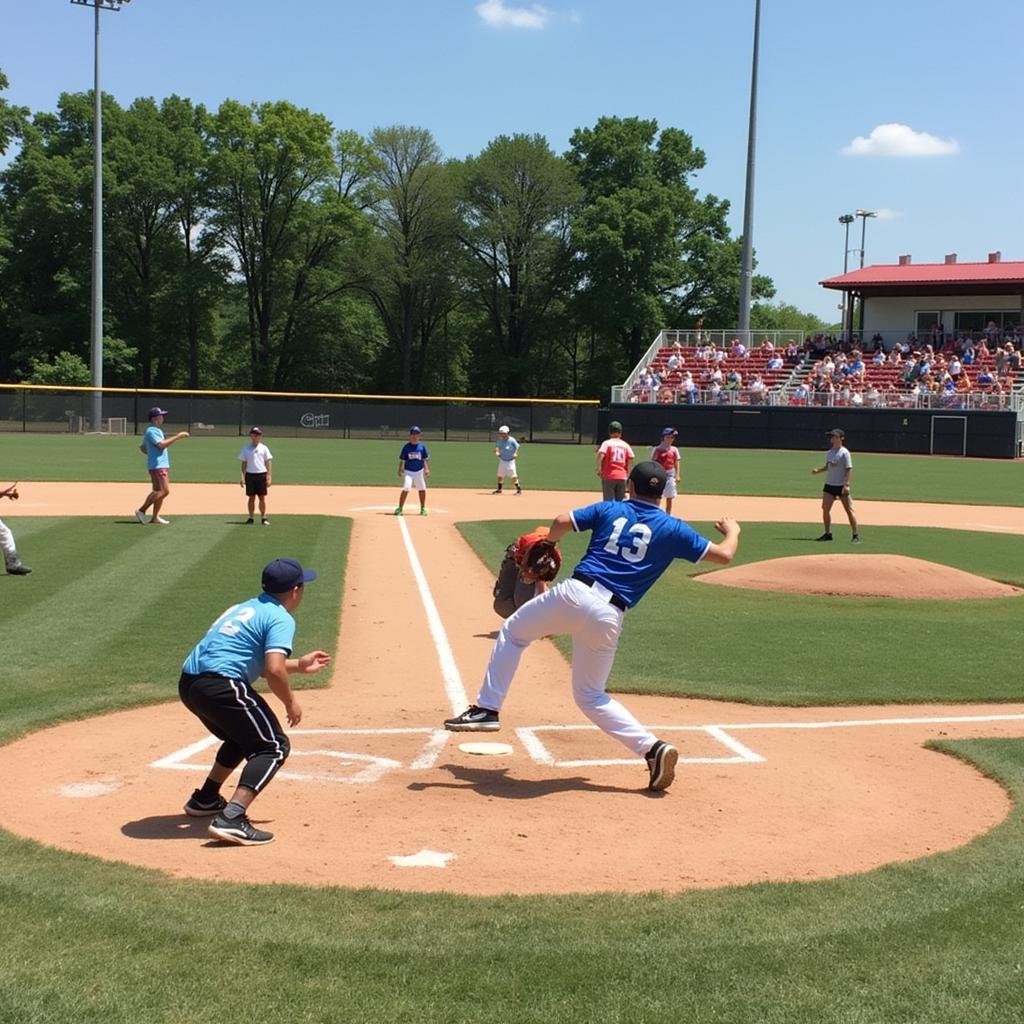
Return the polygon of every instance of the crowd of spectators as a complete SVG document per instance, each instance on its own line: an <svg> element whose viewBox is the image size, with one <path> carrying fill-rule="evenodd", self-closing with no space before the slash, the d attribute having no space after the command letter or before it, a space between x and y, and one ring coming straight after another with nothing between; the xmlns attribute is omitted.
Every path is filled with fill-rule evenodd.
<svg viewBox="0 0 1024 1024"><path fill-rule="evenodd" d="M638 374L628 394L628 401L668 404L763 404L770 402L797 405L896 406L931 406L1002 405L1024 369L1024 333L1016 327L1003 331L992 321L984 330L947 335L939 322L923 341L912 333L902 340L889 342L879 333L863 341L856 334L848 339L819 334L778 346L768 338L750 347L737 337L718 347L705 338L689 349L678 341L662 351Z"/></svg>

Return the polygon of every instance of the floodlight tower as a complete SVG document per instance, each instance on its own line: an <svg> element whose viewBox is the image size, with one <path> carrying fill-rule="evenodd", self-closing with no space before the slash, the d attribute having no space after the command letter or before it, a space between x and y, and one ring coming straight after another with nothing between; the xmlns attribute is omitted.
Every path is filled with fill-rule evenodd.
<svg viewBox="0 0 1024 1024"><path fill-rule="evenodd" d="M103 199L102 176L102 111L100 77L100 14L102 10L118 11L131 0L69 0L72 4L94 8L94 156L92 281L90 349L91 381L93 388L91 425L92 431L98 431L102 425L103 345Z"/></svg>
<svg viewBox="0 0 1024 1024"><path fill-rule="evenodd" d="M855 217L849 214L845 214L838 217L838 222L845 226L844 259L844 277L848 270L849 238L849 230L850 224L854 222ZM845 288L843 292L842 315L842 329L844 336L847 329L847 293Z"/></svg>
<svg viewBox="0 0 1024 1024"><path fill-rule="evenodd" d="M761 0L755 0L755 9L750 98L744 217L740 280L740 294L738 316L738 327L741 337L749 347L749 338L744 336L744 332L749 332L753 266L753 244L752 240L756 131L757 90Z"/></svg>

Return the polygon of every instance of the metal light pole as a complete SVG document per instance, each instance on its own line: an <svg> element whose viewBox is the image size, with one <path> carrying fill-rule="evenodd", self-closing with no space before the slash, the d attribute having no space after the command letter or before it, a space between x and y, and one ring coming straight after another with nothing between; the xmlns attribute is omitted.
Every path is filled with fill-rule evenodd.
<svg viewBox="0 0 1024 1024"><path fill-rule="evenodd" d="M745 343L749 344L749 338L744 336L744 332L749 332L753 261L752 230L756 132L757 89L760 21L760 0L755 0L755 11L749 119L745 198L738 320L738 329Z"/></svg>
<svg viewBox="0 0 1024 1024"><path fill-rule="evenodd" d="M93 195L93 237L90 351L91 381L93 389L91 427L94 432L100 430L102 425L103 346L103 200L102 177L102 110L100 80L100 10L120 11L121 5L131 0L69 0L73 4L94 8L94 172Z"/></svg>
<svg viewBox="0 0 1024 1024"><path fill-rule="evenodd" d="M865 257L865 245L866 223L866 219L877 217L877 212L857 209L854 216L862 218L862 234L860 250L860 268L863 269ZM863 302L863 294L861 297L859 324L859 329L863 330L863 319L864 315ZM852 336L852 330L853 310L851 305L850 315L851 325L851 338Z"/></svg>
<svg viewBox="0 0 1024 1024"><path fill-rule="evenodd" d="M845 214L838 217L838 222L845 226L844 259L844 268L843 272L845 276L848 271L849 237L849 230L850 224L854 222L855 217L849 214ZM847 330L847 293L845 289L843 291L842 314L842 328L844 335Z"/></svg>
<svg viewBox="0 0 1024 1024"><path fill-rule="evenodd" d="M862 236L860 250L860 268L862 269L864 265L865 249L866 219L877 217L877 212L857 209L854 216L862 218Z"/></svg>

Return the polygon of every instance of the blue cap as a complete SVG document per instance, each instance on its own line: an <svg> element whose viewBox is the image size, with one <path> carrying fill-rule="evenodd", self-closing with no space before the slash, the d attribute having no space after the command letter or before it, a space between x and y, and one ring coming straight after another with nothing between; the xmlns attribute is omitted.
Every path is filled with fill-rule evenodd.
<svg viewBox="0 0 1024 1024"><path fill-rule="evenodd" d="M148 417L150 420L157 416L163 416L167 414L167 411L162 408L158 406L154 406L149 410Z"/></svg>
<svg viewBox="0 0 1024 1024"><path fill-rule="evenodd" d="M670 436L675 435L678 433L674 428L670 427L665 427L662 432L662 436Z"/></svg>
<svg viewBox="0 0 1024 1024"><path fill-rule="evenodd" d="M283 593L303 584L316 579L317 573L312 570L304 570L297 561L290 559L276 559L268 564L264 569L262 575L262 588L264 592L271 594Z"/></svg>
<svg viewBox="0 0 1024 1024"><path fill-rule="evenodd" d="M417 434L422 432L419 426L414 425L410 427L409 432L411 434L415 433Z"/></svg>

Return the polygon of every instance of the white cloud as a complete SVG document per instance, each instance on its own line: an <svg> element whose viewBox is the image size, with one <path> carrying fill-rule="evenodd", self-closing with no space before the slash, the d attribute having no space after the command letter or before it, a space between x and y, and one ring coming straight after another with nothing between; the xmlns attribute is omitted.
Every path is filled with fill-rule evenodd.
<svg viewBox="0 0 1024 1024"><path fill-rule="evenodd" d="M925 157L956 155L959 151L959 143L954 139L942 139L927 132L915 131L906 125L895 122L876 126L867 137L859 136L842 149L842 154L850 156Z"/></svg>
<svg viewBox="0 0 1024 1024"><path fill-rule="evenodd" d="M485 23L496 28L512 28L543 29L551 18L551 12L539 4L533 4L528 7L507 5L503 0L482 0L475 8L478 14Z"/></svg>

